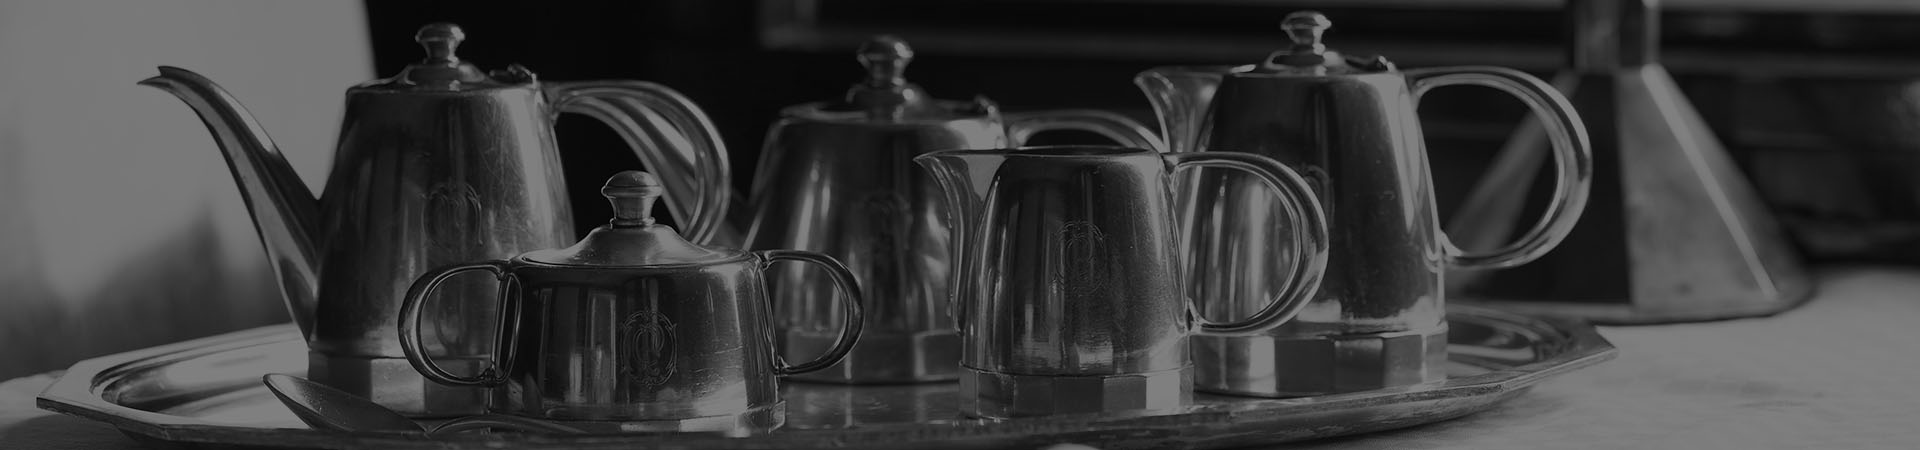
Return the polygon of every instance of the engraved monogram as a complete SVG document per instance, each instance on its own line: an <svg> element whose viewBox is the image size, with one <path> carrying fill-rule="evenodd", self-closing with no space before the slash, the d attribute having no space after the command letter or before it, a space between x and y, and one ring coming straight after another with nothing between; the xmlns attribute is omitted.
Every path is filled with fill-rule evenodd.
<svg viewBox="0 0 1920 450"><path fill-rule="evenodd" d="M1093 294L1102 289L1107 281L1107 275L1104 263L1107 259L1107 235L1096 225L1088 221L1065 221L1059 232L1062 251L1060 256L1062 266L1057 281L1068 297L1079 297Z"/></svg>
<svg viewBox="0 0 1920 450"><path fill-rule="evenodd" d="M621 371L623 375L645 386L663 385L674 375L677 364L674 353L675 325L671 320L655 311L644 310L630 314L622 324L622 351L625 356Z"/></svg>

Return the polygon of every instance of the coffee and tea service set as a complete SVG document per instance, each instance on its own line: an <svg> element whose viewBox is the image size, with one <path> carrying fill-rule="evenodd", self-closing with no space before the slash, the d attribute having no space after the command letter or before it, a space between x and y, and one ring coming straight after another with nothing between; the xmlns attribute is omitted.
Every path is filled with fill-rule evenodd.
<svg viewBox="0 0 1920 450"><path fill-rule="evenodd" d="M203 119L230 164L308 352L306 377L323 389L343 392L415 419L488 417L487 426L531 433L768 432L787 422L781 382L861 386L957 383L956 407L967 420L997 421L1080 413L1107 417L1176 414L1194 404L1195 393L1258 398L1308 397L1419 386L1447 380L1448 325L1442 277L1448 269L1516 267L1549 252L1581 216L1592 168L1584 128L1567 101L1545 82L1517 71L1495 67L1399 68L1384 58L1340 54L1320 42L1332 23L1319 13L1298 12L1282 21L1292 44L1251 65L1156 67L1135 77L1160 121L1158 132L1112 112L1081 109L1003 113L989 99L940 100L902 76L915 53L899 38L876 36L857 53L868 74L840 99L791 106L771 128L744 206L732 190L726 151L703 111L670 88L638 80L547 82L518 64L487 72L456 56L465 32L451 24L427 24L415 36L428 55L394 76L351 87L331 175L321 196L310 192L238 100L198 73L168 66L143 83L179 96ZM1530 105L1551 138L1557 181L1542 218L1513 242L1486 252L1457 249L1440 229L1416 105L1434 87L1491 86ZM611 125L650 172L621 171L602 188L614 217L576 242L551 122L561 113L581 113ZM1118 144L1022 147L1029 136L1060 129L1095 133ZM679 222L679 229L657 222L658 205Z"/></svg>

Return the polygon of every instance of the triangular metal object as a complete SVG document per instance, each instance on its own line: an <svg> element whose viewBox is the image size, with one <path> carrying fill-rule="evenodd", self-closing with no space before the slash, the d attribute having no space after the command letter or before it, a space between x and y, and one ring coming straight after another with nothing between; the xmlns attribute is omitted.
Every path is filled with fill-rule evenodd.
<svg viewBox="0 0 1920 450"><path fill-rule="evenodd" d="M1494 271L1456 271L1449 274L1449 299L1523 312L1579 316L1604 323L1649 323L1706 320L1766 315L1792 308L1811 295L1813 285L1776 222L1713 133L1653 55L1658 13L1643 1L1573 0L1568 6L1575 25L1574 68L1557 76L1554 84L1569 97L1589 129L1595 165L1591 196L1582 220L1553 252L1526 266ZM1519 130L1447 225L1448 234L1463 248L1488 248L1502 243L1530 212L1521 207L1548 193L1534 182L1548 153L1537 123L1529 122Z"/></svg>

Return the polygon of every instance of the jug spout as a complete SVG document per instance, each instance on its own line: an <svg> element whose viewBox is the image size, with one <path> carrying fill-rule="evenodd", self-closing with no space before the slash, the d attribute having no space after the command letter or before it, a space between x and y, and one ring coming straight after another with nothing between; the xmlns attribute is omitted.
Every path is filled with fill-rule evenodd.
<svg viewBox="0 0 1920 450"><path fill-rule="evenodd" d="M961 335L968 334L968 325L958 309L960 299L968 298L972 289L967 272L970 252L962 251L973 245L970 241L977 239L973 234L980 225L980 220L994 176L1007 158L1008 150L946 150L927 153L914 158L915 162L925 168L942 191L950 228L949 249L955 260L950 266L949 280L951 284L947 305L948 313Z"/></svg>
<svg viewBox="0 0 1920 450"><path fill-rule="evenodd" d="M992 179L999 167L1006 159L1006 152L998 150L948 150L928 153L917 157L913 160L926 169L945 194L943 198L947 204L947 211L954 225L956 235L964 234L963 230L971 228L969 219L979 213L986 199Z"/></svg>
<svg viewBox="0 0 1920 450"><path fill-rule="evenodd" d="M198 115L213 135L229 167L261 239L291 315L305 337L311 338L318 285L318 246L315 240L321 222L318 201L279 152L277 147L248 111L223 89L199 74L179 68L161 66L159 75L138 83L169 92L188 104Z"/></svg>
<svg viewBox="0 0 1920 450"><path fill-rule="evenodd" d="M1189 152L1198 150L1202 123L1205 119L1214 94L1224 78L1225 74L1251 67L1205 66L1173 66L1153 68L1139 73L1134 79L1135 85L1140 88L1147 97L1160 123L1161 131L1170 152Z"/></svg>

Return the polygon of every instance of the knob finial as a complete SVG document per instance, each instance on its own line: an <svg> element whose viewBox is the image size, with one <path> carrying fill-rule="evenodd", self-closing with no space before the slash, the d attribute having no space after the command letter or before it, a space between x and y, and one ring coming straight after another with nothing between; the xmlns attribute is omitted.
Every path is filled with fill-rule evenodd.
<svg viewBox="0 0 1920 450"><path fill-rule="evenodd" d="M611 177L601 191L612 205L614 216L610 223L617 227L641 227L653 225L655 221L651 211L653 206L665 190L658 177L647 172L635 170L621 172Z"/></svg>
<svg viewBox="0 0 1920 450"><path fill-rule="evenodd" d="M464 32L458 25L445 22L427 24L416 32L415 40L425 48L427 53L427 61L438 63L457 63L459 59L455 54L457 48L465 38Z"/></svg>
<svg viewBox="0 0 1920 450"><path fill-rule="evenodd" d="M863 44L858 51L858 58L862 65L867 68L869 75L867 85L875 87L891 87L905 85L904 70L914 57L914 51L902 40L892 35L880 35Z"/></svg>
<svg viewBox="0 0 1920 450"><path fill-rule="evenodd" d="M1325 31L1332 26L1331 21L1324 15L1316 11L1299 11L1287 15L1281 22L1282 29L1288 34L1296 49L1307 50L1314 54L1323 54L1326 48L1322 41Z"/></svg>

